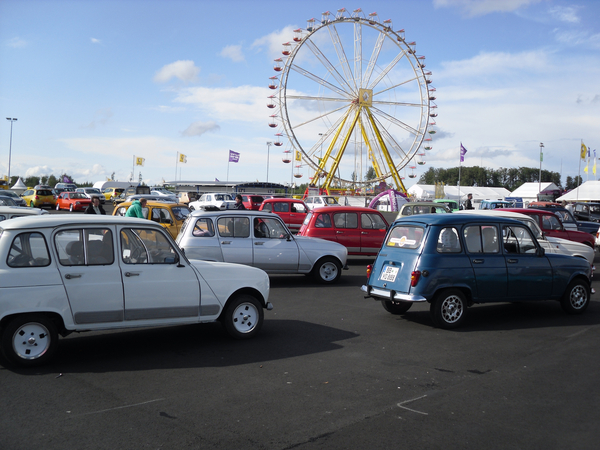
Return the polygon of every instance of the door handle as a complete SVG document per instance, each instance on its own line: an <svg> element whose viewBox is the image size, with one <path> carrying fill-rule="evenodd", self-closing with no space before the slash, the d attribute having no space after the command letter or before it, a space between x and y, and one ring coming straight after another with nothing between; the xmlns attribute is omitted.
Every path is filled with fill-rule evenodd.
<svg viewBox="0 0 600 450"><path fill-rule="evenodd" d="M253 243L255 244L253 245L264 245L264 241L258 241Z"/></svg>
<svg viewBox="0 0 600 450"><path fill-rule="evenodd" d="M361 233L362 235L366 235L369 233L365 231L362 231Z"/></svg>
<svg viewBox="0 0 600 450"><path fill-rule="evenodd" d="M222 244L226 245L231 244L231 241L221 241L221 245Z"/></svg>
<svg viewBox="0 0 600 450"><path fill-rule="evenodd" d="M81 278L82 276L82 274L66 274L65 277L66 279Z"/></svg>
<svg viewBox="0 0 600 450"><path fill-rule="evenodd" d="M473 259L472 263L473 262L475 264L481 264L485 261L482 259Z"/></svg>
<svg viewBox="0 0 600 450"><path fill-rule="evenodd" d="M343 234L343 232L341 231L336 231L336 234Z"/></svg>
<svg viewBox="0 0 600 450"><path fill-rule="evenodd" d="M141 274L138 272L126 272L125 275L127 277L139 276Z"/></svg>
<svg viewBox="0 0 600 450"><path fill-rule="evenodd" d="M517 263L518 261L518 259L507 259L507 262L510 263Z"/></svg>

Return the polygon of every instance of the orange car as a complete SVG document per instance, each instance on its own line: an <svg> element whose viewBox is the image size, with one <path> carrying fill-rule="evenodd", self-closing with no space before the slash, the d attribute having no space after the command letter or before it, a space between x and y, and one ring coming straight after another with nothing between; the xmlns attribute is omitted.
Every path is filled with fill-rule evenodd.
<svg viewBox="0 0 600 450"><path fill-rule="evenodd" d="M83 211L91 204L91 200L83 194L78 192L70 192L66 191L61 193L58 197L56 201L56 210L69 209L71 212L76 211Z"/></svg>

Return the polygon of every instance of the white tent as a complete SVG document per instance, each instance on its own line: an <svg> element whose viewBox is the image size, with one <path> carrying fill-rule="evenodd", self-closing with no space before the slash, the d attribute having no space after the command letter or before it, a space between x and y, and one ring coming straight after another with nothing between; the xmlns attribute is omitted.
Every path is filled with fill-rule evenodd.
<svg viewBox="0 0 600 450"><path fill-rule="evenodd" d="M509 196L512 197L518 197L522 198L525 205L533 201L537 201L537 195L540 191L540 184L541 186L541 191L548 190L557 190L559 189L554 183L550 182L542 182L541 184L537 182L526 182L513 191Z"/></svg>
<svg viewBox="0 0 600 450"><path fill-rule="evenodd" d="M459 197L459 188L456 186L444 186L444 190L445 198L457 200L462 204L465 200L470 192L473 196L473 202L477 203L485 199L504 199L504 197L509 196L510 192L506 189L501 187L489 187L467 186L460 186L460 200ZM426 200L435 198L435 185L420 185L416 184L409 188L407 192L411 195L413 195L418 199Z"/></svg>
<svg viewBox="0 0 600 450"><path fill-rule="evenodd" d="M568 201L572 202L579 201L600 201L600 181L587 181L575 189L570 191L564 195L558 198L557 201Z"/></svg>
<svg viewBox="0 0 600 450"><path fill-rule="evenodd" d="M18 194L20 194L24 192L27 188L27 187L21 179L20 176L17 181L10 189L14 191Z"/></svg>

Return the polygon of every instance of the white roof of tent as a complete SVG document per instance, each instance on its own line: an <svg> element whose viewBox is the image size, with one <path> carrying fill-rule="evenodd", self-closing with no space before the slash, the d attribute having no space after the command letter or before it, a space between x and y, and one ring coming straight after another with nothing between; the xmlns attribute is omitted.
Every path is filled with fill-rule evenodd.
<svg viewBox="0 0 600 450"><path fill-rule="evenodd" d="M467 186L460 186L460 202L466 200L467 194L472 193L474 202L486 199L504 199L504 197L509 196L510 192L506 189L501 187L489 187ZM408 189L408 193L420 199L435 199L435 185L414 185ZM449 186L444 186L445 198L459 200L459 188L456 186Z"/></svg>
<svg viewBox="0 0 600 450"><path fill-rule="evenodd" d="M558 198L557 201L600 201L600 181L587 181L575 189L570 191L564 195Z"/></svg>
<svg viewBox="0 0 600 450"><path fill-rule="evenodd" d="M24 191L27 187L21 179L22 178L18 178L17 182L11 187L11 190L18 190L23 189Z"/></svg>
<svg viewBox="0 0 600 450"><path fill-rule="evenodd" d="M542 182L541 184L537 182L525 182L511 193L510 192L510 197L532 198L537 199L537 195L540 191L540 184L542 191L547 190L556 190L560 189L552 182Z"/></svg>

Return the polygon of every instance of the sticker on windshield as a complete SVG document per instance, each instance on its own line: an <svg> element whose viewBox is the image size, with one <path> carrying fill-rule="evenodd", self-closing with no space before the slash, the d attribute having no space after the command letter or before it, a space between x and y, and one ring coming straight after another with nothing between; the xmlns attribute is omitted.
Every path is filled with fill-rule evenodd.
<svg viewBox="0 0 600 450"><path fill-rule="evenodd" d="M385 266L380 276L380 280L391 282L394 282L399 271L399 267Z"/></svg>
<svg viewBox="0 0 600 450"><path fill-rule="evenodd" d="M395 246L402 247L406 245L410 245L411 246L415 245L416 241L415 240L407 239L406 235L401 237L402 238L393 238L395 237L390 238L389 243L391 243Z"/></svg>

